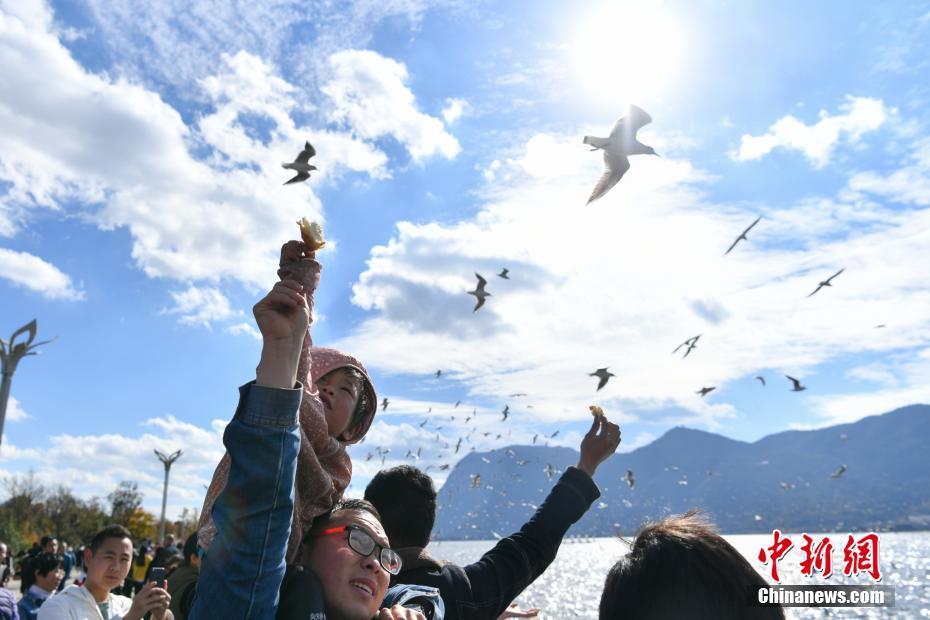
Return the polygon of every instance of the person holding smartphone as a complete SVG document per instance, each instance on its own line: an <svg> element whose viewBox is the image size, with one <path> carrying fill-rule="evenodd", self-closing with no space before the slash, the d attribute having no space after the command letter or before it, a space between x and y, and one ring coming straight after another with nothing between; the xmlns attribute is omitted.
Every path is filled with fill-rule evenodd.
<svg viewBox="0 0 930 620"><path fill-rule="evenodd" d="M124 583L133 560L133 546L130 532L123 526L111 525L96 533L91 542L84 552L86 579L81 586L73 584L48 600L39 610L38 620L88 620L92 619L115 620L142 620L150 611L152 620L175 620L168 608L172 597L164 587L164 574L160 584L150 579L133 599L110 592Z"/></svg>

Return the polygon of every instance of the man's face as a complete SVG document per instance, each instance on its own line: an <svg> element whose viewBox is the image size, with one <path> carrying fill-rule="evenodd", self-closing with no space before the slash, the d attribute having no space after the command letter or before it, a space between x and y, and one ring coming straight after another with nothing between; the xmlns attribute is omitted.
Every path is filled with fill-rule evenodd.
<svg viewBox="0 0 930 620"><path fill-rule="evenodd" d="M324 408L330 436L339 437L348 428L357 405L360 387L357 380L344 369L336 369L320 378L316 383Z"/></svg>
<svg viewBox="0 0 930 620"><path fill-rule="evenodd" d="M337 620L369 620L379 608L388 588L389 575L381 566L377 558L378 548L368 557L363 557L349 547L346 532L313 538L304 557L304 564L315 572L322 582L327 615ZM340 512L323 527L328 529L350 524L362 527L381 545L388 546L388 540L380 523L373 515L365 511L346 510Z"/></svg>
<svg viewBox="0 0 930 620"><path fill-rule="evenodd" d="M58 541L55 539L48 541L42 551L46 553L57 554L58 548Z"/></svg>
<svg viewBox="0 0 930 620"><path fill-rule="evenodd" d="M128 574L131 567L133 547L130 538L124 538L110 537L105 539L99 549L94 554L88 547L84 555L87 573L87 580L97 585L110 590L122 584Z"/></svg>
<svg viewBox="0 0 930 620"><path fill-rule="evenodd" d="M64 570L61 566L49 571L46 575L36 574L36 585L48 592L55 592L64 576Z"/></svg>

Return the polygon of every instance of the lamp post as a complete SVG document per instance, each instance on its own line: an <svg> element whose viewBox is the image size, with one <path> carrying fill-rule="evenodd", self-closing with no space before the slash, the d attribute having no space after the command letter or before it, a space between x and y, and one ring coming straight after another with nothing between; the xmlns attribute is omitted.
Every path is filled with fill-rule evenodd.
<svg viewBox="0 0 930 620"><path fill-rule="evenodd" d="M158 543L161 544L164 540L165 531L166 505L169 476L171 465L181 456L182 452L180 449L170 455L166 455L155 448L154 452L162 462L164 466L165 472L161 518Z"/></svg>
<svg viewBox="0 0 930 620"><path fill-rule="evenodd" d="M2 364L2 382L0 382L0 443L2 443L2 437L7 405L11 387L12 377L20 360L25 356L37 355L36 347L52 341L49 340L32 344L36 336L37 324L36 319L15 331L8 342L0 337L0 364ZM18 336L28 332L25 342L15 342Z"/></svg>

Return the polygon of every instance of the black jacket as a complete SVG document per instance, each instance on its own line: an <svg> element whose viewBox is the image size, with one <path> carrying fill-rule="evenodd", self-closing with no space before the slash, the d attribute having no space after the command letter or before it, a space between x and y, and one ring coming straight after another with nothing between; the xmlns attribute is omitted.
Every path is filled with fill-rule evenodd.
<svg viewBox="0 0 930 620"><path fill-rule="evenodd" d="M524 589L543 573L555 558L560 544L568 528L580 518L600 495L598 488L587 474L571 466L561 477L542 505L520 531L500 541L476 562L463 567L435 560L421 547L410 547L398 549L403 559L403 571L392 582L426 585L438 588L446 607L445 620L496 619Z"/></svg>

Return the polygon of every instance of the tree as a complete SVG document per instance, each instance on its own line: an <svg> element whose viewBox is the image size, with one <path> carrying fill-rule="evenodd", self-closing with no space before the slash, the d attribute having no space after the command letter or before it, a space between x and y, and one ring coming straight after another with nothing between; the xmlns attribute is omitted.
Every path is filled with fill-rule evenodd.
<svg viewBox="0 0 930 620"><path fill-rule="evenodd" d="M73 545L78 545L94 533L108 524L110 518L97 498L92 498L86 501L75 497L69 488L60 484L49 493L45 503L45 510L50 533Z"/></svg>
<svg viewBox="0 0 930 620"><path fill-rule="evenodd" d="M141 505L143 497L142 493L138 491L138 483L130 481L121 481L115 490L108 495L108 499L111 503L111 522L128 527L131 517Z"/></svg>
<svg viewBox="0 0 930 620"><path fill-rule="evenodd" d="M140 507L135 510L130 516L128 522L127 527L131 533L134 541L139 542L146 540L154 540L157 534L157 529L158 525L155 516Z"/></svg>

